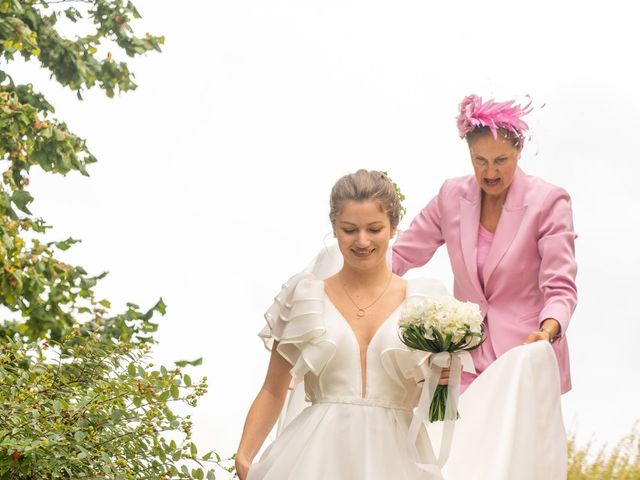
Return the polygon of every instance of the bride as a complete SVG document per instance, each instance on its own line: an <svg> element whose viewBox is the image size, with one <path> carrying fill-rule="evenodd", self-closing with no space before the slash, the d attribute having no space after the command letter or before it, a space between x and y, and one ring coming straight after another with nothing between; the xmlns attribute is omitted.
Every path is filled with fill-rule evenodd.
<svg viewBox="0 0 640 480"><path fill-rule="evenodd" d="M428 431L423 427L414 445L410 445L408 431L423 383L416 380L422 359L399 341L397 322L404 304L412 298L447 295L446 289L437 281L422 279L405 280L391 273L386 257L390 239L394 236L400 218L400 203L393 183L381 172L361 170L340 178L331 191L329 216L342 258L336 263L321 254L313 265L288 280L265 315L267 323L261 334L272 354L264 383L249 411L236 457L236 470L241 480L327 479L412 480L439 478L456 479L561 479L566 475L562 451L565 441L559 403L559 378L552 348L544 341L516 348L499 358L471 385L461 399L460 415L449 460L442 473L435 463ZM253 460L283 410L290 384L303 385L307 406L300 411L290 404L282 414L278 437L255 464ZM448 372L444 372L439 383L448 383Z"/></svg>

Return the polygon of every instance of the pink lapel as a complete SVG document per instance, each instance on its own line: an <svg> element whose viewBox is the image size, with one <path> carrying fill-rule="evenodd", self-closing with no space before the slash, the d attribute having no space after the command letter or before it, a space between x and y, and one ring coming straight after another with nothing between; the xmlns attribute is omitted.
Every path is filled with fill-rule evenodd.
<svg viewBox="0 0 640 480"><path fill-rule="evenodd" d="M480 188L473 177L466 199L464 196L460 198L460 232L462 252L467 272L471 282L481 296L484 296L479 280L477 272L476 246L478 233L481 203L480 200Z"/></svg>
<svg viewBox="0 0 640 480"><path fill-rule="evenodd" d="M488 256L484 267L483 274L485 285L488 285L489 278L506 252L513 241L522 220L523 216L526 211L526 207L523 203L527 185L526 175L518 168L517 168L504 205L500 217Z"/></svg>

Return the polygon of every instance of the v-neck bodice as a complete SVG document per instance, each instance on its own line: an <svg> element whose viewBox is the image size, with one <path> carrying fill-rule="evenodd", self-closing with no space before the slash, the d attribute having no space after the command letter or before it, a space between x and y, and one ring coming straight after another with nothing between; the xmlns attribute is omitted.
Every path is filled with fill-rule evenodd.
<svg viewBox="0 0 640 480"><path fill-rule="evenodd" d="M336 353L317 379L305 377L306 394L310 401L335 397L346 398L358 397L359 399L405 406L408 397L407 392L400 391L394 382L389 383L390 377L384 370L381 359L382 352L388 348L404 348L398 337L398 320L404 301L380 324L364 350L365 359L362 363L360 344L352 327L325 292L324 297L324 318L327 331L325 335L336 345ZM390 394L390 390L396 390L395 394ZM365 392L363 397L363 383Z"/></svg>
<svg viewBox="0 0 640 480"><path fill-rule="evenodd" d="M302 272L289 279L275 298L275 302L265 315L267 324L260 334L269 350L277 340L277 350L292 366L290 373L296 382L304 380L306 401L313 403L346 403L358 405L369 405L410 410L416 405L419 392L419 378L415 377L419 365L423 360L426 352L412 351L400 341L398 333L398 320L402 311L402 307L416 298L449 295L446 289L440 281L424 279L407 279L405 299L382 323L372 337L366 349L366 370L363 375L360 354L360 345L351 326L331 301L325 292L324 281L307 272ZM365 395L363 399L363 377L365 386Z"/></svg>

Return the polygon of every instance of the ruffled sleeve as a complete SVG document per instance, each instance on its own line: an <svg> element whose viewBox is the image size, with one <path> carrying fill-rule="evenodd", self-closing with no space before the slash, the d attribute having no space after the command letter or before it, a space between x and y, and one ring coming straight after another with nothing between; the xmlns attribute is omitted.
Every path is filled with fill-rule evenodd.
<svg viewBox="0 0 640 480"><path fill-rule="evenodd" d="M302 272L290 278L283 286L278 295L274 298L274 302L265 314L266 325L259 334L268 350L272 350L274 342L279 342L275 350L292 365L291 373L295 381L300 381L309 370L318 376L335 353L336 344L325 337L326 329L324 319L324 282L318 279L308 272Z"/></svg>

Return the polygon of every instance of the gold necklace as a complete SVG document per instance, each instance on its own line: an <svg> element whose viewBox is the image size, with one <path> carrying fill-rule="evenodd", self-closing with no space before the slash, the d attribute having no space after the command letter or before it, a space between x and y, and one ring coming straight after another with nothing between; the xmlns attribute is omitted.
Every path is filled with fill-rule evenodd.
<svg viewBox="0 0 640 480"><path fill-rule="evenodd" d="M394 273L390 272L389 278L385 287L378 297L371 303L365 307L360 307L351 296L347 290L345 284L340 277L340 282L343 289L348 298L353 304L357 309L357 317L362 318L366 314L366 310L373 306L373 305L379 301L386 292L390 285L393 274Z"/></svg>

